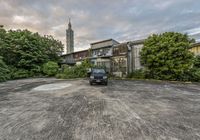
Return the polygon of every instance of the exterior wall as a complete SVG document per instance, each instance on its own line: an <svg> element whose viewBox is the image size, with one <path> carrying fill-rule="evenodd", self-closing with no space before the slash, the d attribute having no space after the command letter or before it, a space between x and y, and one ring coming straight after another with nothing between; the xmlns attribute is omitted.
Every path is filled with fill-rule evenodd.
<svg viewBox="0 0 200 140"><path fill-rule="evenodd" d="M128 49L127 47L127 43L120 43L122 44L115 45L113 48L113 55L111 59L111 70L113 75L119 77L123 77L127 75L127 53Z"/></svg>
<svg viewBox="0 0 200 140"><path fill-rule="evenodd" d="M106 57L112 56L112 50L111 45L110 47L106 47L97 49L93 49L92 52L91 57L97 58L98 57L104 57L108 56Z"/></svg>
<svg viewBox="0 0 200 140"><path fill-rule="evenodd" d="M113 56L117 56L126 55L127 53L128 48L127 47L127 43L124 43L116 45L113 47Z"/></svg>
<svg viewBox="0 0 200 140"><path fill-rule="evenodd" d="M66 54L60 57L62 57L63 58L63 62L61 62L69 65L74 64L81 64L81 63L84 59L88 58L88 54L89 54L88 50L83 50L85 51L81 51L72 53Z"/></svg>
<svg viewBox="0 0 200 140"><path fill-rule="evenodd" d="M144 45L143 46L144 40L141 40L137 41L129 42L128 45L127 63L128 67L127 73L131 73L132 71L137 70L143 68L143 67L140 62L140 53Z"/></svg>
<svg viewBox="0 0 200 140"><path fill-rule="evenodd" d="M97 58L96 63L97 66L101 66L105 67L107 72L110 72L111 67L111 63L110 58Z"/></svg>
<svg viewBox="0 0 200 140"><path fill-rule="evenodd" d="M121 43L120 45L117 41L116 43L115 41L116 45L112 44L111 46L103 46L105 45L109 45L109 43L113 43L113 42L109 40L108 41L104 41L97 43L95 43L91 44L91 49L72 53L61 56L65 59L66 62L76 62L76 64L81 64L81 63L84 59L89 58L92 64L99 66L105 66L107 71L112 73L114 75L121 77L125 76L135 70L143 68L143 67L140 62L140 53L143 47L143 44L144 40L129 42Z"/></svg>
<svg viewBox="0 0 200 140"><path fill-rule="evenodd" d="M188 49L196 55L200 55L200 43L197 43L193 45L191 49Z"/></svg>
<svg viewBox="0 0 200 140"><path fill-rule="evenodd" d="M68 54L61 56L63 60L62 62L63 64L74 65L76 63L73 57L73 54L71 53L72 54Z"/></svg>
<svg viewBox="0 0 200 140"><path fill-rule="evenodd" d="M110 55L108 56L99 56L90 58L91 63L97 66L101 66L106 67L106 69L109 73L111 70L111 66Z"/></svg>
<svg viewBox="0 0 200 140"><path fill-rule="evenodd" d="M122 77L127 75L127 57L125 56L114 56L116 57L112 57L112 62L111 66L112 64L111 68L112 74L118 77Z"/></svg>
<svg viewBox="0 0 200 140"><path fill-rule="evenodd" d="M107 71L110 72L111 72L111 62L110 58L112 57L112 47L117 44L119 44L118 42L112 39L107 39L109 40L105 40L98 42L92 43L91 46L91 58L90 58L92 63L95 65L100 66L105 66Z"/></svg>
<svg viewBox="0 0 200 140"><path fill-rule="evenodd" d="M87 58L89 53L88 54L88 50L83 50L85 51L75 52L73 54L73 58L77 61L82 60Z"/></svg>
<svg viewBox="0 0 200 140"><path fill-rule="evenodd" d="M140 62L140 53L143 47L143 44L140 44L133 47L133 56L132 54L133 58L132 57L133 61L133 67L134 69L132 70L137 70L143 68L143 67Z"/></svg>

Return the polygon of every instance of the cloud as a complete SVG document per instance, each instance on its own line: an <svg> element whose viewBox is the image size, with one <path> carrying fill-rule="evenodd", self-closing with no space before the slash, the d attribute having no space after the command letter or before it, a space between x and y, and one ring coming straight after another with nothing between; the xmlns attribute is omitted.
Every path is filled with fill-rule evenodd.
<svg viewBox="0 0 200 140"><path fill-rule="evenodd" d="M65 44L65 39L66 29L68 25L68 18L71 17L72 26L75 36L75 51L88 48L90 43L104 39L112 38L117 40L120 42L144 38L153 33L161 33L167 31L175 31L184 33L186 32L196 39L200 39L199 31L200 21L200 8L199 10L200 1L194 0L170 0L166 1L156 0L111 0L107 1L91 0L41 0L0 0L0 22L8 29L18 29L16 28L26 29L43 34L49 34L60 40Z"/></svg>
<svg viewBox="0 0 200 140"><path fill-rule="evenodd" d="M189 34L188 35L192 36L195 35L200 34L200 27L196 28L195 28L185 31Z"/></svg>

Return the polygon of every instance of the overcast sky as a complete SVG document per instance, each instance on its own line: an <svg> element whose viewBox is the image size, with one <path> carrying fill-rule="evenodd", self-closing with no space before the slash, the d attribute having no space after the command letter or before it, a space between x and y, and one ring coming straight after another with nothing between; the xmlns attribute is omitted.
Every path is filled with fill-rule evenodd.
<svg viewBox="0 0 200 140"><path fill-rule="evenodd" d="M6 29L28 29L34 32L38 32L43 35L45 34L49 34L60 40L65 44L65 35L69 17L71 17L71 21L75 36L74 35L75 43L75 51L86 49L90 47L90 43L106 39L112 38L120 42L142 39L153 33L161 33L167 31L176 31L189 34L198 41L200 41L200 0L0 0L0 24L4 25Z"/></svg>

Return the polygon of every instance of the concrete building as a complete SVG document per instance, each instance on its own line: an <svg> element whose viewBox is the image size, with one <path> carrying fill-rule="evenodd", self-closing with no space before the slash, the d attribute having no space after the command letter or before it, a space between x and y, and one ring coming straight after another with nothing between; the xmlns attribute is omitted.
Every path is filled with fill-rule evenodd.
<svg viewBox="0 0 200 140"><path fill-rule="evenodd" d="M69 19L68 28L66 31L66 53L68 54L74 52L74 33L72 29L72 26L70 21Z"/></svg>
<svg viewBox="0 0 200 140"><path fill-rule="evenodd" d="M109 73L111 70L111 59L110 59L112 56L112 48L115 44L116 45L120 43L118 42L117 41L112 39L107 39L109 40L98 41L100 42L95 42L90 44L91 46L91 54L90 59L92 64L99 66L103 66L107 68L106 69Z"/></svg>
<svg viewBox="0 0 200 140"><path fill-rule="evenodd" d="M128 66L127 61L127 57L128 51L127 42L123 43L121 43L113 46L113 54L111 58L111 71L114 76L121 77L125 77L123 76L127 75L128 71L127 70Z"/></svg>
<svg viewBox="0 0 200 140"><path fill-rule="evenodd" d="M90 43L91 47L89 50L85 50L76 52L69 53L64 55L62 55L63 61L63 63L70 65L81 64L81 62L87 58L91 61L91 63L97 66L101 66L105 67L107 71L114 75L119 77L123 77L135 70L143 68L140 62L140 52L143 46L144 40L131 41L129 42L120 43L112 39L107 39L109 40L98 41L100 42Z"/></svg>
<svg viewBox="0 0 200 140"><path fill-rule="evenodd" d="M200 42L196 43L194 43L191 48L190 50L189 48L190 51L194 53L195 56L200 55Z"/></svg>
<svg viewBox="0 0 200 140"><path fill-rule="evenodd" d="M67 53L69 54L65 54L60 57L62 57L62 61L61 64L65 64L71 66L75 65L76 63L76 61L75 61L73 53Z"/></svg>
<svg viewBox="0 0 200 140"><path fill-rule="evenodd" d="M145 40L136 40L138 41L133 41L121 43L114 46L113 47L113 54L111 59L112 63L111 70L112 74L118 77L123 77L132 72L135 70L137 70L143 68L143 67L140 62L140 52L143 47L144 41Z"/></svg>
<svg viewBox="0 0 200 140"><path fill-rule="evenodd" d="M143 67L140 62L140 53L143 47L144 47L143 43L144 45L144 39L142 40L131 41L127 43L128 51L128 56L127 54L128 60L127 58L128 68L127 73L131 73L132 71L137 70L143 68Z"/></svg>
<svg viewBox="0 0 200 140"><path fill-rule="evenodd" d="M77 65L81 64L83 60L87 59L88 57L89 59L89 50L83 50L81 51L75 52L73 53L73 57Z"/></svg>
<svg viewBox="0 0 200 140"><path fill-rule="evenodd" d="M109 40L105 40L97 42L91 43L91 47L89 50L77 51L79 52L74 52L64 55L62 55L63 61L63 63L70 65L81 64L81 62L87 58L91 61L91 63L97 66L105 66L108 72L109 72L115 76L122 77L124 77L135 70L142 69L143 67L140 62L140 53L142 49L144 46L144 40L129 41L129 42L120 43L112 39L107 39ZM194 43L190 49L188 49L196 55L200 55L200 42L198 43Z"/></svg>
<svg viewBox="0 0 200 140"><path fill-rule="evenodd" d="M81 64L81 62L87 58L89 58L89 51L87 50L81 50L83 51L79 51L66 54L61 56L63 60L62 63L63 64L72 65L72 66L77 64Z"/></svg>

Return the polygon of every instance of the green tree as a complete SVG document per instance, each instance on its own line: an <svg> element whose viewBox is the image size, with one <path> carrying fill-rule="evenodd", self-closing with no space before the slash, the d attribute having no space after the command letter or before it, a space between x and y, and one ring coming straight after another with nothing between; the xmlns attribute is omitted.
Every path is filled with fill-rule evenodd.
<svg viewBox="0 0 200 140"><path fill-rule="evenodd" d="M55 76L57 74L59 67L57 63L52 61L50 61L46 63L43 65L43 71L46 75L51 76Z"/></svg>
<svg viewBox="0 0 200 140"><path fill-rule="evenodd" d="M56 75L57 78L62 78L66 79L71 78L83 78L88 76L87 74L89 73L87 73L90 67L91 68L94 66L90 63L89 59L85 59L80 65L76 65L72 67L65 65L67 66L63 66L63 71Z"/></svg>
<svg viewBox="0 0 200 140"><path fill-rule="evenodd" d="M0 82L8 80L10 78L9 74L9 70L7 65L3 62L2 57L0 57Z"/></svg>
<svg viewBox="0 0 200 140"><path fill-rule="evenodd" d="M200 56L199 55L195 57L194 62L194 67L196 68L200 68Z"/></svg>
<svg viewBox="0 0 200 140"><path fill-rule="evenodd" d="M11 30L7 31L1 27L0 30L0 56L4 57L3 58L3 61L10 67L12 67L12 77L23 77L39 75L42 73L42 66L43 64L48 62L49 61L53 61L57 62L60 61L60 55L63 49L63 45L60 41L56 40L51 36L41 36L41 35L37 33L33 33L27 30L14 30L16 31Z"/></svg>
<svg viewBox="0 0 200 140"><path fill-rule="evenodd" d="M145 40L144 46L141 52L141 62L144 66L146 70L147 74L149 78L168 80L188 80L188 78L184 77L187 72L192 68L194 56L188 49L191 47L191 43L195 40L189 39L188 35L179 33L171 32L167 32L159 35L153 35L149 37Z"/></svg>

